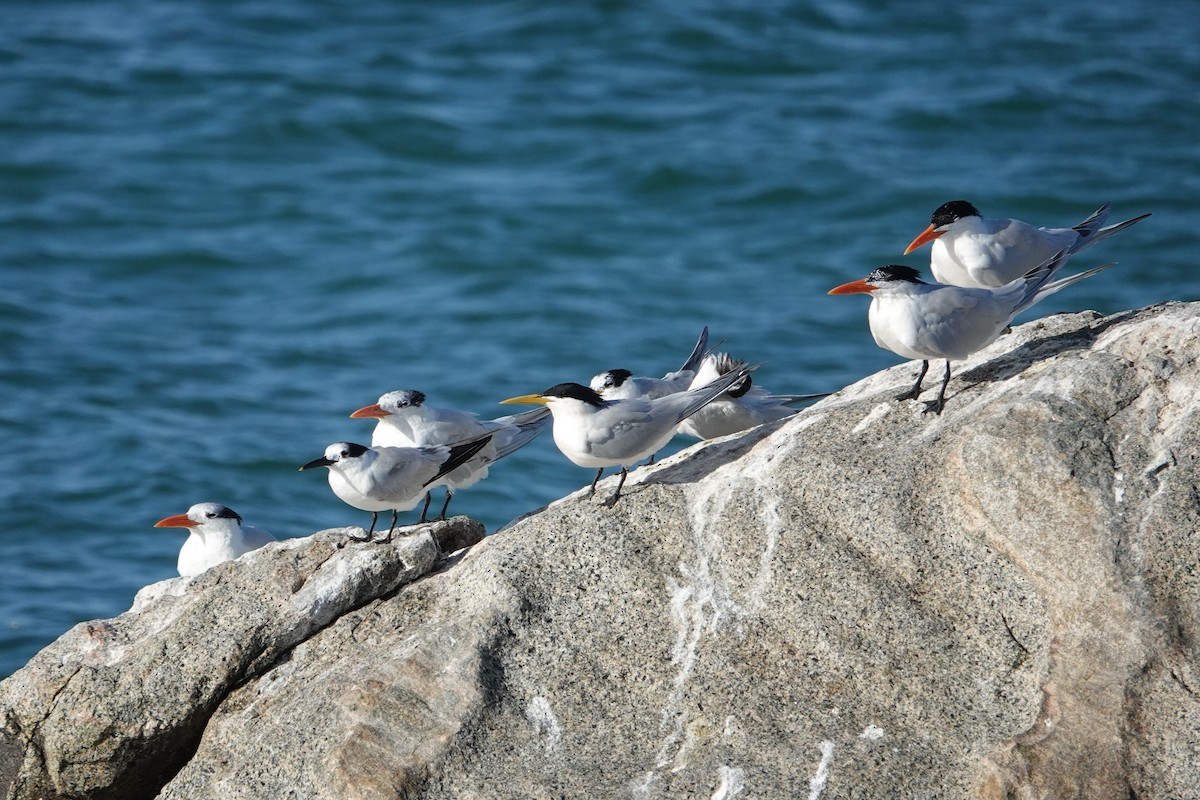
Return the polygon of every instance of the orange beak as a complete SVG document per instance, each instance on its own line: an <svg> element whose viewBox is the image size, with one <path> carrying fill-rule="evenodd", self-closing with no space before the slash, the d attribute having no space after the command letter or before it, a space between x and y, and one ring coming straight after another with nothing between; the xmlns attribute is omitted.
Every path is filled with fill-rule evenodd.
<svg viewBox="0 0 1200 800"><path fill-rule="evenodd" d="M162 519L153 526L157 528L173 527L177 527L191 528L199 525L199 523L189 519L185 514L181 514Z"/></svg>
<svg viewBox="0 0 1200 800"><path fill-rule="evenodd" d="M940 237L945 232L935 230L934 225L930 224L927 228L910 243L904 253L906 255L926 244Z"/></svg>
<svg viewBox="0 0 1200 800"><path fill-rule="evenodd" d="M836 287L828 291L827 295L841 295L857 293L871 293L879 288L869 283L864 279L859 279Z"/></svg>
<svg viewBox="0 0 1200 800"><path fill-rule="evenodd" d="M377 404L373 404L359 409L351 414L349 418L384 418L391 415L391 413L383 409Z"/></svg>

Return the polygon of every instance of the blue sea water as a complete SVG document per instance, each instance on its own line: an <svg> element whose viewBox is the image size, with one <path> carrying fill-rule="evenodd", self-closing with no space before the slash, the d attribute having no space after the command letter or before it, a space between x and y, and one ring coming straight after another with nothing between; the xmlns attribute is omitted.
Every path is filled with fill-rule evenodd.
<svg viewBox="0 0 1200 800"><path fill-rule="evenodd" d="M1077 259L1085 267L1116 258L1120 265L1045 302L1025 318L1062 310L1116 310L1200 296L1196 230L1200 188L1200 18L1191 2L928 3L746 2L435 3L128 0L89 4L45 0L4 5L0 35L0 428L5 467L0 489L0 676L7 675L75 622L122 612L140 586L172 576L183 533L151 525L204 499L222 502L282 537L366 520L331 496L323 475L296 472L333 440L369 441L371 423L346 417L391 388L420 388L432 402L495 416L512 411L495 402L618 366L654 375L678 367L704 324L736 355L765 363L758 382L776 392L831 391L900 360L871 343L863 298L826 297L825 290L887 262L927 267L928 250L900 255L942 201L967 197L988 214L1068 226L1110 200L1116 220L1151 210L1155 216ZM503 464L451 506L495 527L587 483L593 475L563 460L547 435Z"/></svg>

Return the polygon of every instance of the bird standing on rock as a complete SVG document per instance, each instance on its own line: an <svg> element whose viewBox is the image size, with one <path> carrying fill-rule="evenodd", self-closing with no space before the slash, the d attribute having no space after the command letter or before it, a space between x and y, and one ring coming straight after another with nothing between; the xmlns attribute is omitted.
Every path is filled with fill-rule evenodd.
<svg viewBox="0 0 1200 800"><path fill-rule="evenodd" d="M372 434L371 447L417 447L450 444L489 432L493 434L492 439L469 460L435 481L430 487L446 486L446 497L438 519L445 519L449 504L456 490L470 487L487 476L491 464L525 446L550 425L549 411L542 409L485 421L468 412L427 405L425 393L413 390L397 390L382 395L377 403L358 409L349 416L355 419L376 419L377 423ZM431 497L427 490L419 522L425 522Z"/></svg>
<svg viewBox="0 0 1200 800"><path fill-rule="evenodd" d="M945 391L950 378L950 361L963 359L993 343L1017 314L1057 291L1113 265L1107 264L1049 283L1070 255L1064 250L1018 279L997 289L970 288L923 282L912 268L896 265L880 267L863 279L841 285L829 291L831 295L858 293L870 293L869 326L876 344L906 358L923 360L915 386L896 399L914 399L918 396L931 359L946 359L945 371L938 397L925 405L924 412L941 413L945 402Z"/></svg>
<svg viewBox="0 0 1200 800"><path fill-rule="evenodd" d="M738 369L701 388L671 394L653 399L607 400L591 388L574 383L558 384L539 394L526 395L501 401L506 404L542 404L549 408L553 417L553 437L560 451L577 466L599 468L590 488L593 494L604 467L621 466L621 475L616 491L605 503L611 507L618 499L630 466L661 449L675 433L679 424L758 367L751 366Z"/></svg>
<svg viewBox="0 0 1200 800"><path fill-rule="evenodd" d="M991 219L982 216L975 206L962 199L942 204L932 215L930 225L909 244L904 255L932 241L930 268L934 278L939 283L965 287L998 288L1022 277L1029 271L1063 252L1068 257L1148 217L1149 213L1103 228L1111 206L1106 203L1085 220L1071 228L1042 228L1014 219Z"/></svg>
<svg viewBox="0 0 1200 800"><path fill-rule="evenodd" d="M384 541L390 541L400 511L414 509L434 481L467 461L491 440L491 432L451 445L416 447L387 447L373 448L350 442L339 442L328 445L323 456L300 466L300 471L323 467L329 468L329 485L336 495L350 506L372 512L372 523L365 539L370 539L380 510L393 510L392 521Z"/></svg>
<svg viewBox="0 0 1200 800"><path fill-rule="evenodd" d="M235 559L277 539L265 530L242 524L242 517L226 506L211 502L193 504L186 513L165 518L154 524L155 528L187 528L190 534L180 550L177 567L181 576L191 578L218 564Z"/></svg>

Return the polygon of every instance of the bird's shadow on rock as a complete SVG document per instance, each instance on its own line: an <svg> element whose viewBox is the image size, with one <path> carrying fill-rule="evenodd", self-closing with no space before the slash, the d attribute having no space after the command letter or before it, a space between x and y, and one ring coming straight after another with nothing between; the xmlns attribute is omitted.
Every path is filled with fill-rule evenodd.
<svg viewBox="0 0 1200 800"><path fill-rule="evenodd" d="M1109 328L1122 323L1139 314L1137 309L1099 318L1096 322L1054 335L1030 340L1010 351L987 361L956 376L970 385L1000 382L1018 376L1036 362L1071 351L1089 348L1100 335Z"/></svg>
<svg viewBox="0 0 1200 800"><path fill-rule="evenodd" d="M692 483L712 473L721 467L738 460L760 442L798 416L794 415L781 420L764 424L736 435L727 441L713 442L703 449L675 463L660 465L654 473L638 483L639 485Z"/></svg>

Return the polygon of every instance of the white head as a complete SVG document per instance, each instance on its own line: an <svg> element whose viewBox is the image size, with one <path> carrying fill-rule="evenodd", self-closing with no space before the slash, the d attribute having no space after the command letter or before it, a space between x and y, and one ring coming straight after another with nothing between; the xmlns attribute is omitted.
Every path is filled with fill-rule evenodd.
<svg viewBox="0 0 1200 800"><path fill-rule="evenodd" d="M590 387L593 391L602 395L607 391L615 390L622 386L632 377L632 373L628 370L624 369L614 369L597 374L591 379Z"/></svg>
<svg viewBox="0 0 1200 800"><path fill-rule="evenodd" d="M221 504L210 502L203 502L191 506L187 513L166 518L156 523L154 527L179 527L186 528L203 537L206 533L221 531L240 530L242 519L235 511Z"/></svg>
<svg viewBox="0 0 1200 800"><path fill-rule="evenodd" d="M340 468L350 466L367 464L374 456L375 452L368 447L359 444L347 442L336 442L327 446L322 457L309 462L299 468L302 471L319 467Z"/></svg>

